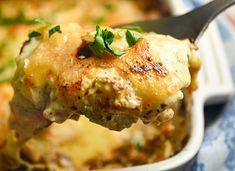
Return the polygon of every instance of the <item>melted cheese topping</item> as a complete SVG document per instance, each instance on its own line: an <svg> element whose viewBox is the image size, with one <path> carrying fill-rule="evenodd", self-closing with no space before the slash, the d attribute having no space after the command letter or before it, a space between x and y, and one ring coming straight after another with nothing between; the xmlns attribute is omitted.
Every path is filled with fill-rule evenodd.
<svg viewBox="0 0 235 171"><path fill-rule="evenodd" d="M45 130L40 134L30 140L22 147L17 146L14 138L6 140L7 133L9 135L7 121L10 111L8 103L13 94L10 84L0 86L0 114L1 118L0 123L0 150L7 143L7 147L0 155L0 170L6 170L12 168L25 168L26 165L29 168L43 168L49 166L55 170L88 170L88 168L99 169L107 168L124 167L132 165L139 165L141 160L142 163L150 163L167 158L181 150L187 137L190 124L187 119L185 111L179 112L178 108L174 109L176 113L173 120L158 127L154 127L151 125L144 125L138 122L138 127L134 126L121 132L114 132L97 125L93 124L83 117L79 119L79 123L68 120L63 125L55 124ZM80 24L84 27L93 27L96 22L101 21L104 25L108 25L131 22L137 20L148 18L157 18L160 12L155 9L162 5L159 1L154 1L108 0L69 0L65 5L63 1L45 0L40 1L28 0L17 1L13 0L2 1L0 3L3 17L14 18L22 9L27 19L32 19L38 17L42 17L52 22L61 23L76 22ZM0 63L2 67L9 59L12 59L19 54L20 47L23 41L27 38L28 32L34 30L36 26L21 24L15 24L11 26L0 26ZM191 93L196 87L196 74L199 68L198 58L189 58L192 77L191 86L183 93L187 95L185 100L186 104L191 104ZM25 100L18 96L21 106L29 107L32 102L36 104L42 103L40 99L42 91L40 89L26 89L24 94L28 94L31 103ZM41 41L31 40L30 44L24 47L25 51L20 55L26 57L25 61L20 59L22 64L21 68L29 68L29 61L27 58L38 45ZM137 105L139 101L132 97L127 101L124 95L116 105L128 105L132 107ZM137 151L135 138L139 139L141 134L144 142L144 147L152 147L152 149ZM5 75L0 74L0 81L13 75L15 68L8 69ZM112 46L116 49L121 48L126 48L125 41L122 45L116 40ZM154 139L155 144L148 144L148 139ZM92 160L93 163L86 164L87 160ZM32 129L30 125L29 129L24 128L25 132ZM108 70L114 75L117 72ZM185 108L190 110L190 105ZM31 124L35 125L36 119ZM89 9L95 9L88 13ZM153 151L152 155L147 151ZM31 110L28 115L32 116ZM117 136L117 134L122 134L122 136ZM17 161L13 162L14 157ZM93 165L96 161L97 165ZM110 7L110 10L105 7ZM27 52L28 54L22 55Z"/></svg>
<svg viewBox="0 0 235 171"><path fill-rule="evenodd" d="M127 53L119 58L109 53L105 52L102 60L94 56L82 58L78 57L79 52L84 43L89 44L89 40L94 40L94 33L84 31L76 24L61 25L62 34L56 33L51 37L48 36L48 28L38 29L42 34L41 38L33 39L26 44L17 60L18 66L13 82L16 92L12 102L12 108L13 112L11 125L18 130L19 134L24 134L24 139L46 126L51 122L61 123L70 118L77 119L79 115L83 114L93 122L100 124L110 129L119 130L128 127L140 117L145 123L152 122L161 123L173 117L173 111L169 107L184 97L181 90L190 84L189 59L192 55L192 45L187 41L181 41L165 35L158 35L154 33L147 33L141 34L142 38L132 47L128 47L125 38L125 30L121 29L117 29L113 30L109 28L115 35L113 48L120 47L128 51ZM30 126L27 122L33 123Z"/></svg>

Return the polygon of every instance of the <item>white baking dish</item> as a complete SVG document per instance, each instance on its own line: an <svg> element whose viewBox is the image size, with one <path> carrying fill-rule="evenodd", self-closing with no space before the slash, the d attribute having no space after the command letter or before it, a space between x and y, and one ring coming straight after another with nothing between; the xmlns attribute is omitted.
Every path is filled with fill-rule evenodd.
<svg viewBox="0 0 235 171"><path fill-rule="evenodd" d="M181 170L197 153L199 149L203 139L204 129L204 117L203 108L205 103L216 103L225 100L228 96L233 90L233 86L232 79L226 59L224 48L222 45L221 39L216 24L212 23L207 31L200 41L199 46L200 51L199 53L203 63L202 69L199 75L199 88L194 94L194 104L192 109L191 124L190 137L186 145L181 152L170 158L156 163L126 168L118 169L110 169L113 171L160 171L164 170L168 171ZM174 15L182 14L190 10L184 3L186 1L180 0L168 0L169 7Z"/></svg>

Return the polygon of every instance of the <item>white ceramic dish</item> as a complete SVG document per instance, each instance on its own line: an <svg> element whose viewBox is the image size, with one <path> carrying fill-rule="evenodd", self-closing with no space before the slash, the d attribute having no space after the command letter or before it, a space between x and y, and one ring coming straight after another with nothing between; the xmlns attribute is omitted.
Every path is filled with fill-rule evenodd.
<svg viewBox="0 0 235 171"><path fill-rule="evenodd" d="M202 57L202 62L203 64L202 69L199 75L199 88L194 94L194 104L192 109L191 124L190 136L189 140L183 150L176 155L170 158L156 163L126 168L118 169L110 169L114 171L172 171L181 170L197 153L199 149L203 139L204 129L204 117L203 108L206 102L208 104L220 102L226 99L233 90L233 86L232 79L226 59L225 53L217 27L215 23L212 23L207 31L199 43L199 50L200 48L199 56ZM184 3L183 0L168 0L168 3L171 9L173 14L177 15L182 14L190 10Z"/></svg>

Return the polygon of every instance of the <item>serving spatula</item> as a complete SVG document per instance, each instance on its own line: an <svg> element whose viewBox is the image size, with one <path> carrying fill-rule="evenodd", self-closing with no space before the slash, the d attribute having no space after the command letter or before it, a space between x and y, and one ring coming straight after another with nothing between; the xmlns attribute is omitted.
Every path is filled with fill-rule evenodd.
<svg viewBox="0 0 235 171"><path fill-rule="evenodd" d="M149 32L157 32L155 33L170 35L178 39L191 38L197 42L205 31L210 23L215 17L226 9L234 4L235 4L235 0L215 0L211 2L192 11L183 15L163 18L162 19L146 20L134 22L132 23L124 24L121 26L127 25L138 26L142 27L144 31Z"/></svg>

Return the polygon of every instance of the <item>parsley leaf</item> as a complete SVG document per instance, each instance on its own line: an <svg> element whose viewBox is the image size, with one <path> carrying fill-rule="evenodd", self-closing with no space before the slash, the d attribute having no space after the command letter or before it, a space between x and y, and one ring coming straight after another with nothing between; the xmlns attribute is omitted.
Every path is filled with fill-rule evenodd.
<svg viewBox="0 0 235 171"><path fill-rule="evenodd" d="M24 13L20 10L19 10L17 15L15 17L9 18L3 16L1 10L0 13L0 24L7 26L9 26L17 24L26 24L28 25L35 24L35 22L33 20L27 19Z"/></svg>
<svg viewBox="0 0 235 171"><path fill-rule="evenodd" d="M109 52L115 55L116 56L121 56L127 52L125 51L118 51L114 50L111 46L112 43L114 38L114 34L110 31L106 30L108 29L102 30L99 25L96 26L96 30L95 41L90 45L89 46L90 50L94 53L93 54L99 58L102 58L105 49Z"/></svg>
<svg viewBox="0 0 235 171"><path fill-rule="evenodd" d="M121 56L125 54L127 52L125 51L120 51L114 50L111 46L112 43L114 38L114 34L110 31L109 31L106 29L104 29L102 35L103 33L103 37L104 39L105 45L108 51L116 56Z"/></svg>
<svg viewBox="0 0 235 171"><path fill-rule="evenodd" d="M108 11L114 11L115 9L116 8L114 4L110 3L106 3L105 5L104 3L104 8Z"/></svg>
<svg viewBox="0 0 235 171"><path fill-rule="evenodd" d="M57 33L62 33L62 32L59 25L58 25L54 27L49 30L49 37L51 37L54 33L59 32Z"/></svg>
<svg viewBox="0 0 235 171"><path fill-rule="evenodd" d="M95 18L91 18L91 21L95 24L97 25L103 23L105 19L105 16L99 16Z"/></svg>
<svg viewBox="0 0 235 171"><path fill-rule="evenodd" d="M109 32L106 28L105 30L102 30L102 35L104 40L106 44L112 44L114 38L114 34L110 31Z"/></svg>
<svg viewBox="0 0 235 171"><path fill-rule="evenodd" d="M56 26L52 28L48 31L49 35L50 38L54 33L59 32L57 33L62 33L62 32L59 25ZM53 24L49 22L42 18L36 18L34 21L37 23L46 24L44 25L50 26ZM33 33L34 37L37 36L39 36L39 34L35 33Z"/></svg>
<svg viewBox="0 0 235 171"><path fill-rule="evenodd" d="M29 39L32 39L30 38L41 36L41 33L40 33L36 31L33 31L28 34Z"/></svg>
<svg viewBox="0 0 235 171"><path fill-rule="evenodd" d="M125 51L119 51L112 49L112 48L109 43L108 45L107 43L106 47L110 53L114 54L114 55L119 57L127 53L127 51L123 50Z"/></svg>
<svg viewBox="0 0 235 171"><path fill-rule="evenodd" d="M53 24L49 22L42 18L37 18L33 20L35 21L34 22L42 24L47 24L45 25L51 26Z"/></svg>
<svg viewBox="0 0 235 171"><path fill-rule="evenodd" d="M10 60L4 64L4 65L0 67L0 83L2 83L7 82L11 80L14 74L15 69L16 65L15 60L13 59L11 60Z"/></svg>
<svg viewBox="0 0 235 171"><path fill-rule="evenodd" d="M138 35L135 35L128 30L126 32L126 41L127 41L129 46L131 47L132 46L140 39L142 38Z"/></svg>
<svg viewBox="0 0 235 171"><path fill-rule="evenodd" d="M141 151L143 150L144 146L144 144L138 141L137 141L135 145L136 149L136 150Z"/></svg>
<svg viewBox="0 0 235 171"><path fill-rule="evenodd" d="M7 61L5 65L4 63L4 65L0 67L0 73L3 73L6 69L11 68L16 66L15 60L13 59L14 60L9 60L8 63Z"/></svg>
<svg viewBox="0 0 235 171"><path fill-rule="evenodd" d="M124 26L123 26L120 28L134 31L141 33L145 32L144 31L140 26L128 25Z"/></svg>
<svg viewBox="0 0 235 171"><path fill-rule="evenodd" d="M102 31L99 25L96 26L96 31L95 40L91 45L90 43L89 47L93 54L99 58L102 58L104 52L105 46L104 40L102 36Z"/></svg>

